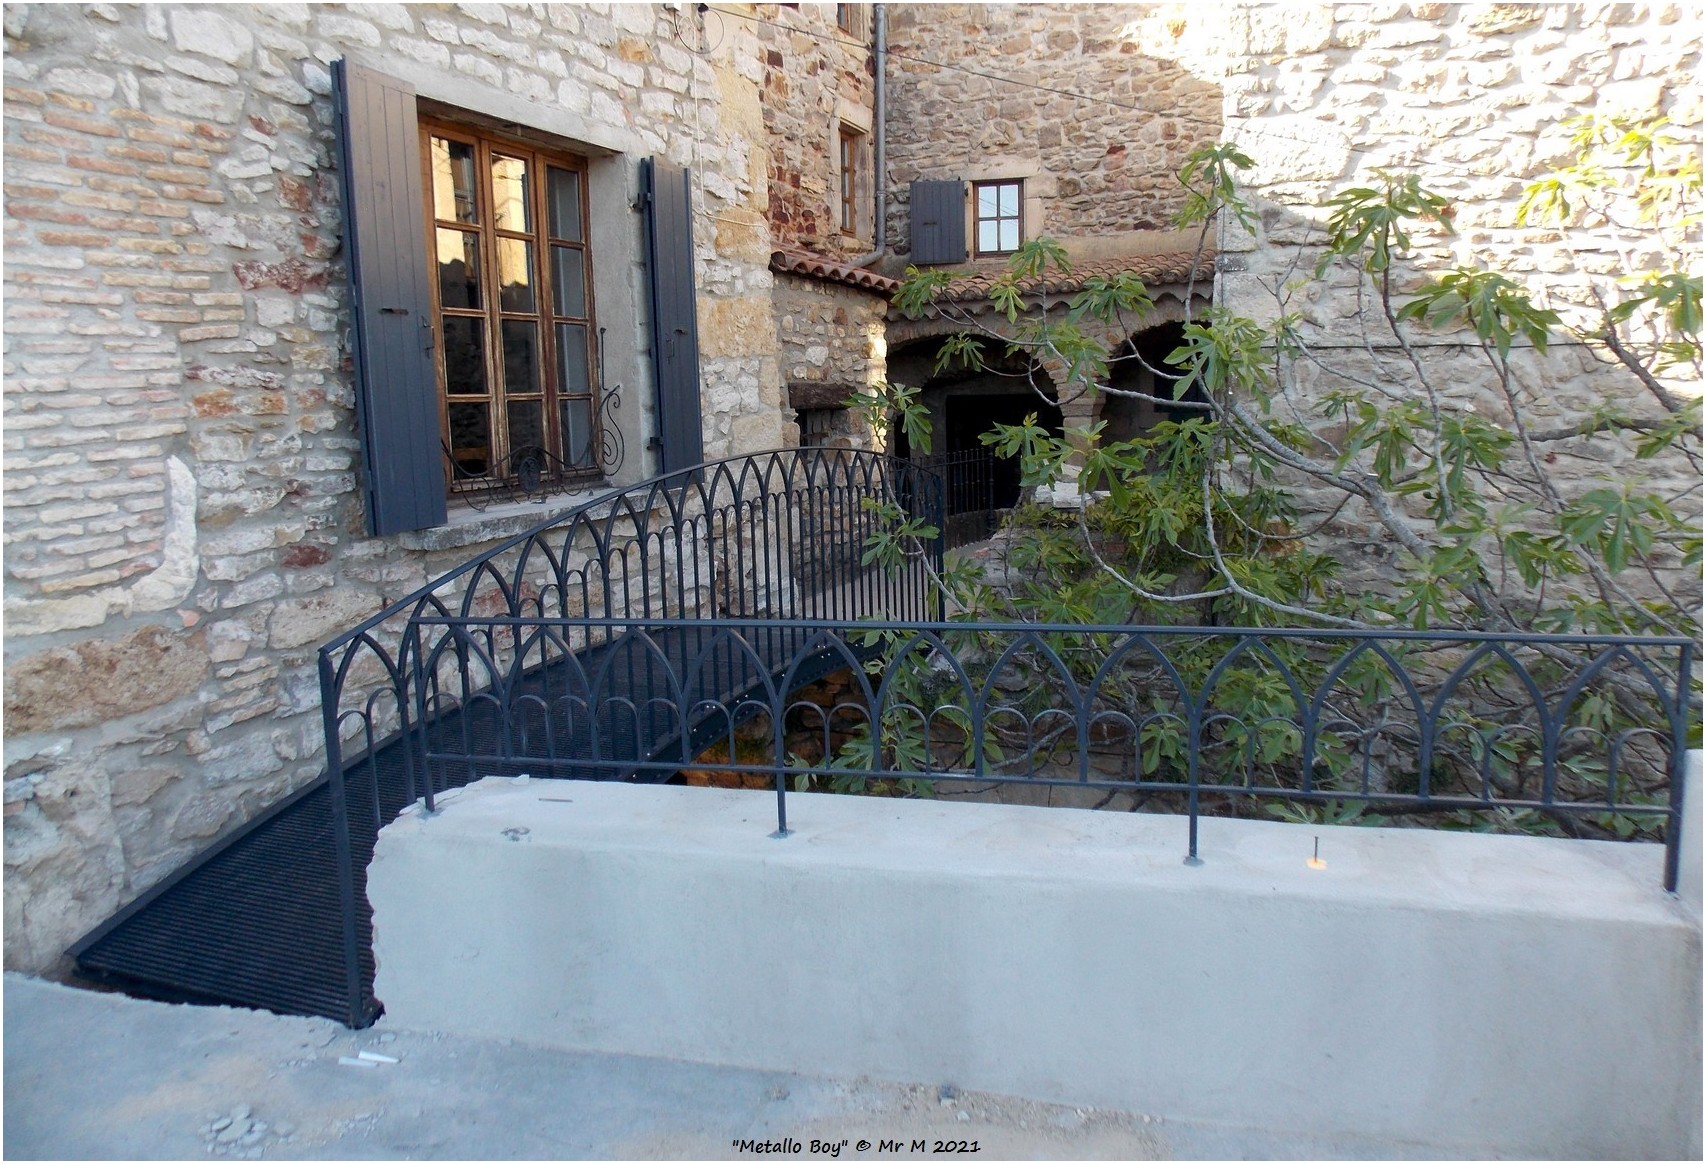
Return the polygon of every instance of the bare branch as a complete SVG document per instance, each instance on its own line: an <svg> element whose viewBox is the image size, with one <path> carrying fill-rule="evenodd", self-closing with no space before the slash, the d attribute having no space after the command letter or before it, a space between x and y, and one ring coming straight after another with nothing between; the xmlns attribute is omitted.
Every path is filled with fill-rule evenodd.
<svg viewBox="0 0 1706 1164"><path fill-rule="evenodd" d="M1670 413L1679 413L1689 405L1667 390L1650 371L1622 342L1614 326L1608 320L1597 335L1623 366L1636 376L1639 380Z"/></svg>

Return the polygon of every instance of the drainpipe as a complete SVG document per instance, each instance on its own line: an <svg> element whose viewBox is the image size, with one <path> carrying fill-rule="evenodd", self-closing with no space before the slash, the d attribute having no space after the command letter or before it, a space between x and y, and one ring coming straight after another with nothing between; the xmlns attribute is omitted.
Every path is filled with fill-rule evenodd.
<svg viewBox="0 0 1706 1164"><path fill-rule="evenodd" d="M873 169L874 239L875 249L850 261L850 266L868 267L887 255L886 226L887 183L886 176L886 79L887 35L886 4L874 4L875 30L874 147Z"/></svg>

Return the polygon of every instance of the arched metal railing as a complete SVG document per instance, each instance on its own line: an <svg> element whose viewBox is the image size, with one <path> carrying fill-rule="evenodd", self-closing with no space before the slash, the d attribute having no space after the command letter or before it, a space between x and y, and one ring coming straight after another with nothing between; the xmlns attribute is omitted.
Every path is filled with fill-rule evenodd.
<svg viewBox="0 0 1706 1164"><path fill-rule="evenodd" d="M728 667L760 666L794 635L785 628L801 620L920 620L938 615L924 578L942 560L940 542L925 544L923 558L897 571L874 564L866 544L881 526L880 507L890 506L940 528L941 478L908 463L864 450L802 447L734 458L655 478L583 505L476 556L326 644L318 653L329 767L346 771L351 758L374 758L382 745L403 744L411 798L432 796L443 782L430 768L425 727L450 712L479 704L511 706L529 682L551 692L559 669L584 683L590 670L606 683L628 678L618 628L631 624L685 628L676 643L652 643L657 665L675 667L690 657L700 639L690 628L718 618L773 621L762 652L702 678L708 684L739 677Z"/></svg>
<svg viewBox="0 0 1706 1164"><path fill-rule="evenodd" d="M1184 817L1186 860L1198 861L1198 816L1262 804L1294 819L1365 822L1425 814L1435 824L1664 840L1664 886L1675 889L1685 751L1697 717L1689 639L1413 631L985 624L943 610L929 576L942 567L943 479L910 463L856 450L806 448L738 458L655 479L579 508L476 557L325 646L319 659L352 1000L369 1005L364 870L376 831L404 806L488 774L664 781L684 772L776 791L778 837L787 835L788 793L820 786L904 794L1041 786ZM929 530L897 564L877 551L901 514Z"/></svg>
<svg viewBox="0 0 1706 1164"><path fill-rule="evenodd" d="M803 637L802 620L917 620L938 617L924 575L941 564L939 538L903 570L883 569L866 552L886 513L905 512L939 529L943 490L939 476L883 454L841 448L797 448L733 458L655 478L583 505L479 554L323 646L317 662L353 1014L371 1013L368 921L362 885L374 835L405 806L484 775L530 770L543 775L660 779L669 766L656 758L672 747L678 757L716 728L717 710L782 672ZM736 645L713 621L733 619L750 627ZM640 647L627 627L645 627Z"/></svg>

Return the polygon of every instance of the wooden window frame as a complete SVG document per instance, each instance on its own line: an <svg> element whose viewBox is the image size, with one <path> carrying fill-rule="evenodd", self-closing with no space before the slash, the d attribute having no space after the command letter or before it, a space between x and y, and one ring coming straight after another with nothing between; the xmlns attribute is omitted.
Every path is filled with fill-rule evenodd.
<svg viewBox="0 0 1706 1164"><path fill-rule="evenodd" d="M434 355L441 439L454 450L449 411L452 403L484 403L487 407L486 477L496 481L515 479L514 464L503 477L493 474L516 450L510 446L509 402L538 400L545 450L561 461L541 467L546 476L567 480L598 480L604 475L597 458L602 444L602 419L599 399L600 376L590 238L589 164L584 156L487 131L480 127L438 117L419 117L427 253L434 325L439 338ZM476 223L470 224L436 218L431 140L435 137L472 146L475 153ZM436 238L441 228L479 236L482 307L445 308L442 297ZM483 321L485 394L451 394L447 387L445 317L477 318ZM492 168L493 155L523 158L529 170L528 210L530 231L500 230L494 220ZM534 311L506 311L501 301L499 239L521 240L531 245ZM511 393L505 381L502 323L506 320L534 322L537 393ZM550 233L548 166L579 174L580 240L562 239ZM585 298L585 316L557 315L552 247L579 250ZM560 392L557 325L584 326L586 337L586 392ZM593 463L577 465L568 460L578 451L566 448L561 402L582 399L588 401L587 447ZM447 489L456 470L446 465Z"/></svg>
<svg viewBox="0 0 1706 1164"><path fill-rule="evenodd" d="M865 134L855 127L842 123L837 132L839 155L839 207L840 229L843 234L857 237L860 233L860 200L859 195L860 155Z"/></svg>
<svg viewBox="0 0 1706 1164"><path fill-rule="evenodd" d="M972 251L975 257L999 257L1013 254L1025 241L1025 192L1023 179L996 179L973 182L971 198ZM986 189L996 189L1010 187L1015 189L1017 212L1013 215L1001 215L997 206L998 213L993 216L985 216L980 213L980 192ZM1017 244L1012 248L983 249L982 244L982 224L995 222L998 237L1000 232L1000 223L1013 222L1016 226Z"/></svg>

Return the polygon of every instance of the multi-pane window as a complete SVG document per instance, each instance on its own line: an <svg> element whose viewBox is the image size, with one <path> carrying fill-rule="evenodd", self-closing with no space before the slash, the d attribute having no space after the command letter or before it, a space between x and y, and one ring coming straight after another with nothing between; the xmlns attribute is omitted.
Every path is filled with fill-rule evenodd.
<svg viewBox="0 0 1706 1164"><path fill-rule="evenodd" d="M975 251L977 255L992 255L1007 254L1017 250L1023 238L1022 219L1022 182L1017 181L974 182Z"/></svg>
<svg viewBox="0 0 1706 1164"><path fill-rule="evenodd" d="M856 235L859 231L858 194L860 170L859 158L863 135L850 127L842 126L838 134L840 171L839 200L840 230L845 233Z"/></svg>
<svg viewBox="0 0 1706 1164"><path fill-rule="evenodd" d="M546 474L593 475L599 471L592 343L593 313L587 245L586 168L584 159L479 134L461 126L423 122L438 334L438 363L443 433L460 476L514 477L526 460Z"/></svg>

